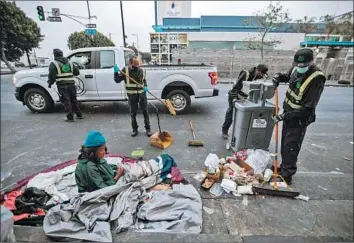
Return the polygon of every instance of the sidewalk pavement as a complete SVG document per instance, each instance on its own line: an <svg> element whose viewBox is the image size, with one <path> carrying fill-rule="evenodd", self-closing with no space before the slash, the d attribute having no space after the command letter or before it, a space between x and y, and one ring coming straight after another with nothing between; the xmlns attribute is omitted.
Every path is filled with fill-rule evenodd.
<svg viewBox="0 0 354 243"><path fill-rule="evenodd" d="M348 85L349 84L338 84L338 81L327 80L325 84L325 86L338 87L353 87L353 83ZM219 78L219 83L226 84L231 84L236 81L236 78L234 78L233 77L232 82L230 78ZM285 84L279 84L282 85L287 85Z"/></svg>
<svg viewBox="0 0 354 243"><path fill-rule="evenodd" d="M310 197L310 201L304 201L288 198L254 195L237 197L225 193L219 198L200 188L200 183L192 177L198 172L182 172L187 180L198 190L202 198L203 206L213 210L209 213L203 209L203 225L201 234L155 233L144 233L128 231L117 235L113 233L113 242L243 242L319 242L353 241L353 178L352 173L343 173L325 172L321 173L299 172L294 178L292 188L298 190L302 194ZM15 226L15 233L18 241L46 241L50 240L44 235L42 227L27 227Z"/></svg>

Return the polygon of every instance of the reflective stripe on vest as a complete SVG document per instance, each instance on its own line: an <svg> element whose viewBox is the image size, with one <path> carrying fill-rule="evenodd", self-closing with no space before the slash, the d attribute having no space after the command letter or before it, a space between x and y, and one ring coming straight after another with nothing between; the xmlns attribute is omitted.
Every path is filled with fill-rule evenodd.
<svg viewBox="0 0 354 243"><path fill-rule="evenodd" d="M61 64L58 62L54 60L52 63L54 64L57 70L56 79L56 81L59 85L59 83L67 83L75 82L75 78L73 74L73 64L70 62L69 62L71 70L69 71L71 72L63 73L61 69Z"/></svg>
<svg viewBox="0 0 354 243"><path fill-rule="evenodd" d="M308 86L314 78L320 75L324 76L324 74L320 71L316 71L310 75L301 86L299 90L299 93L297 94L289 87L287 91L287 95L288 93L295 101L295 103L290 100L290 99L286 97L285 102L287 104L291 107L295 109L301 108L302 106L300 105L303 97L304 92Z"/></svg>
<svg viewBox="0 0 354 243"><path fill-rule="evenodd" d="M126 73L126 80L125 85L127 93L141 93L143 92L143 88L142 88L138 85L132 82L132 83L130 82L129 75L129 68L127 67L125 67ZM145 72L143 72L143 80L145 77ZM133 90L129 88L134 88L134 90Z"/></svg>
<svg viewBox="0 0 354 243"><path fill-rule="evenodd" d="M249 71L245 70L243 71L246 73L246 77L245 81L248 81L249 77Z"/></svg>

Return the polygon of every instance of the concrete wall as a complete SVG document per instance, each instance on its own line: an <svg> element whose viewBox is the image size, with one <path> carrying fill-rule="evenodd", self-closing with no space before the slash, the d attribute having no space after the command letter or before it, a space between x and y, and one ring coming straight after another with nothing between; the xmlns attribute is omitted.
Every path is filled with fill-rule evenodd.
<svg viewBox="0 0 354 243"><path fill-rule="evenodd" d="M172 55L172 62L177 63L178 58L182 58L182 63L197 64L203 63L217 65L220 77L230 77L230 73L232 65L232 59L233 59L233 73L232 77L236 78L241 70L244 68L248 69L255 66L260 63L260 52L253 50L234 50L234 58L232 58L232 51L228 50L197 49L185 49L183 50L175 50ZM269 75L273 76L277 72L281 72L288 71L291 67L295 51L268 50L263 52L265 57L263 63L269 66Z"/></svg>
<svg viewBox="0 0 354 243"><path fill-rule="evenodd" d="M259 33L255 32L188 32L188 40L191 41L246 41L253 37L259 40ZM265 40L272 40L276 39L282 42L282 43L273 48L279 50L294 50L299 48L300 42L304 41L305 35L304 33L268 33Z"/></svg>

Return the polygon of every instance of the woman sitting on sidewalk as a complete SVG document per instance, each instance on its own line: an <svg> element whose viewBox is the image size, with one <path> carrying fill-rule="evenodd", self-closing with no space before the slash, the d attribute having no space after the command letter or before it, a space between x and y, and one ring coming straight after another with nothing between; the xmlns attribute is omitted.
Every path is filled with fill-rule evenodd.
<svg viewBox="0 0 354 243"><path fill-rule="evenodd" d="M107 152L106 141L105 137L101 133L97 131L91 131L87 136L85 141L80 151L77 166L75 172L75 177L78 188L79 193L87 192L91 192L105 187L115 185L124 172L124 169L120 167L118 168L114 165L109 165L104 158L105 153Z"/></svg>

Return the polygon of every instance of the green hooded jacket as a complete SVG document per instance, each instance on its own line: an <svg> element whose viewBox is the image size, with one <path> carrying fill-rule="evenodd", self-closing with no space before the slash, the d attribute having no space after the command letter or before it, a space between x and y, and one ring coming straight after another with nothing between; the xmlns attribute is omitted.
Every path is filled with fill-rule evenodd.
<svg viewBox="0 0 354 243"><path fill-rule="evenodd" d="M75 178L78 188L79 193L86 192L90 192L109 186L115 185L116 181L113 179L115 175L115 171L116 165L109 165L105 159L101 159L101 160L97 162L93 162L87 159L83 159L78 161L75 172Z"/></svg>

